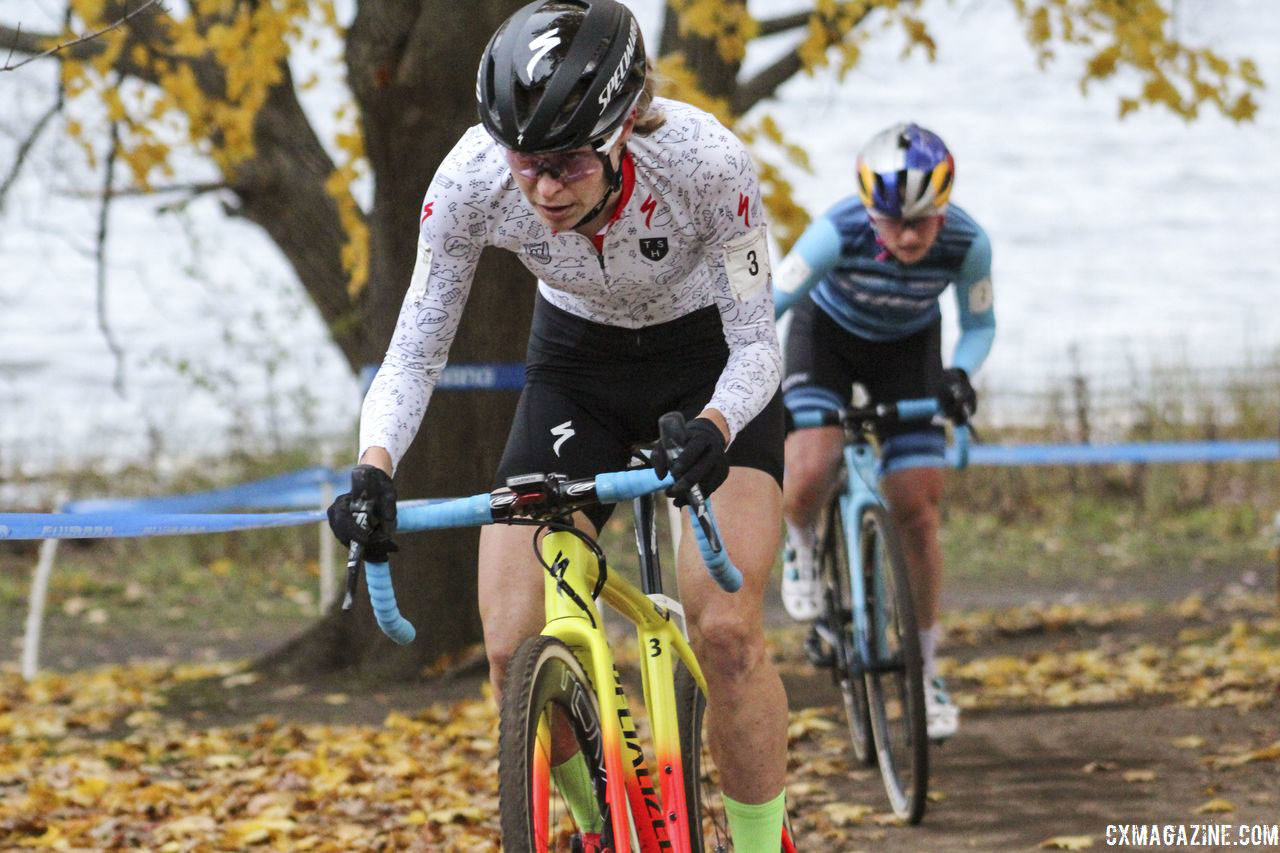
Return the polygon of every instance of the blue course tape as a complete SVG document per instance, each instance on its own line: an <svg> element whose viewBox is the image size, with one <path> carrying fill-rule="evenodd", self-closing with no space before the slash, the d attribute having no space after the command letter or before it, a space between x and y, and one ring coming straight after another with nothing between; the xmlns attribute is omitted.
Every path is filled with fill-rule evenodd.
<svg viewBox="0 0 1280 853"><path fill-rule="evenodd" d="M1074 465L1132 463L1183 463L1269 460L1280 459L1280 443L1275 440L1242 440L1238 441L1195 441L1088 445L1052 444L1004 446L996 445L973 445L970 450L969 465L996 466Z"/></svg>
<svg viewBox="0 0 1280 853"><path fill-rule="evenodd" d="M326 513L320 510L283 513L233 514L146 514L107 512L64 514L0 513L0 540L125 538L233 532L254 529L296 526L316 523L325 520Z"/></svg>
<svg viewBox="0 0 1280 853"><path fill-rule="evenodd" d="M467 364L450 364L444 368L436 387L442 390L520 390L524 387L525 371L523 363Z"/></svg>
<svg viewBox="0 0 1280 853"><path fill-rule="evenodd" d="M140 498L100 498L68 501L61 506L62 511L69 513L104 512L158 512L179 513L214 512L231 509L254 509L304 507L316 507L321 503L324 484L328 484L337 493L349 489L350 471L338 471L318 466L250 482L194 494Z"/></svg>
<svg viewBox="0 0 1280 853"><path fill-rule="evenodd" d="M0 541L58 538L120 538L230 532L254 529L312 524L325 520L324 510L246 514L195 513L194 509L265 506L314 506L320 502L320 487L327 481L336 491L347 487L349 472L316 467L258 481L194 495L124 499L96 499L68 502L60 514L0 513ZM1270 440L1206 441L1080 445L1055 444L1003 446L978 444L970 449L970 465L999 466L1265 461L1280 459L1280 441ZM401 501L402 508L433 503L436 499ZM651 471L625 473L657 481Z"/></svg>

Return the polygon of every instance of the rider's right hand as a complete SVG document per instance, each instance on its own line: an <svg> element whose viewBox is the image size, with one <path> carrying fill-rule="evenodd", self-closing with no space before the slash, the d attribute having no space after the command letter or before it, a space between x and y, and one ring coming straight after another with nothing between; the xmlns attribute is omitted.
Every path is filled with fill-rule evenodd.
<svg viewBox="0 0 1280 853"><path fill-rule="evenodd" d="M654 469L659 477L665 477L669 472L676 482L666 491L677 507L688 505L692 488L697 485L703 498L707 497L727 479L729 466L725 453L725 439L719 428L706 417L697 417L688 422L683 440L678 447L670 447L660 444L654 459Z"/></svg>
<svg viewBox="0 0 1280 853"><path fill-rule="evenodd" d="M338 496L328 510L328 521L333 533L344 546L349 546L353 540L365 546L365 558L373 562L386 562L388 555L399 548L391 538L396 528L396 493L390 475L374 465L361 464L352 469L352 487L350 492ZM352 507L353 500L364 505L366 514L362 525Z"/></svg>

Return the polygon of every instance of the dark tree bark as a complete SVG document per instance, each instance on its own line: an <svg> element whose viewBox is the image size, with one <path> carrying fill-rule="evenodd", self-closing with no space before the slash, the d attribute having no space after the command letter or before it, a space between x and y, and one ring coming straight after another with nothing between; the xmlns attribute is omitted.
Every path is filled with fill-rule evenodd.
<svg viewBox="0 0 1280 853"><path fill-rule="evenodd" d="M371 259L368 362L381 361L414 266L421 201L437 166L475 117L474 72L489 34L521 3L517 0L471 2L465 15L449 0L362 3L347 38L348 79L361 108L366 149L375 178L375 195L370 215ZM335 612L266 663L293 669L332 668L355 664L371 676L408 678L441 654L456 651L481 639L476 599L476 531L402 535L393 567L400 610L418 628L418 639L408 647L395 647L377 629L363 589L352 613ZM396 486L401 497L456 496L488 489L506 438L516 398L512 392L439 392L434 395L423 426L397 473ZM489 249L482 259L450 361L522 361L534 300L533 278L510 254Z"/></svg>

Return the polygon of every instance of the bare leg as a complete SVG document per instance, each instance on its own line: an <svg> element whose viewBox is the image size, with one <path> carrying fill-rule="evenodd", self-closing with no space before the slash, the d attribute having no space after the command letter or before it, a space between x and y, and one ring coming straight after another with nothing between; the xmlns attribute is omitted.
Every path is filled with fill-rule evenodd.
<svg viewBox="0 0 1280 853"><path fill-rule="evenodd" d="M910 468L887 474L883 480L883 487L894 525L900 537L911 582L918 627L922 631L928 631L939 620L942 579L942 553L939 540L940 506L944 481L944 471L940 468Z"/></svg>
<svg viewBox="0 0 1280 853"><path fill-rule="evenodd" d="M822 427L795 431L787 437L785 447L785 466L783 496L783 512L788 522L797 527L811 527L836 490L838 468L844 440L844 430L839 427Z"/></svg>
<svg viewBox="0 0 1280 853"><path fill-rule="evenodd" d="M784 785L786 766L787 702L782 682L766 648L763 627L763 599L765 586L779 546L781 492L770 475L757 469L736 466L712 498L722 534L731 556L744 575L743 587L735 594L722 591L709 576L703 564L685 512L679 564L679 582L693 646L708 682L708 744L720 773L723 793L742 803L764 803L778 796Z"/></svg>

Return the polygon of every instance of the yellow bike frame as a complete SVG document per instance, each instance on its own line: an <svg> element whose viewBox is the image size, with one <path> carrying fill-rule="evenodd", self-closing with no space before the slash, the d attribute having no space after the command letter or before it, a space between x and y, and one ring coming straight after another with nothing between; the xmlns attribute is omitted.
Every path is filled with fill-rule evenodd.
<svg viewBox="0 0 1280 853"><path fill-rule="evenodd" d="M569 645L591 679L599 707L607 782L607 798L613 821L614 851L671 851L689 853L690 830L701 832L701 827L689 827L691 803L685 803L684 758L681 753L674 681L674 661L678 657L705 693L704 675L672 611L674 602L662 596L649 597L615 573L608 574L600 594L604 601L636 627L638 646L641 651L642 684L657 763L656 778L648 769L598 610L591 593L598 578L598 563L592 551L573 533L554 531L546 533L540 547L545 563L553 568L557 577L546 574L545 593L546 624L542 632ZM563 590L561 581L575 591L578 602Z"/></svg>

